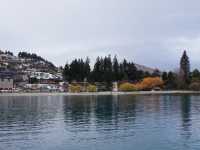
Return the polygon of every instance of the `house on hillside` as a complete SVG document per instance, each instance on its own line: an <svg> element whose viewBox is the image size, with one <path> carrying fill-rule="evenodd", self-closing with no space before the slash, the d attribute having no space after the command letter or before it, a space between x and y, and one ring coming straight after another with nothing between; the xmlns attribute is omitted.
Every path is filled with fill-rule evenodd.
<svg viewBox="0 0 200 150"><path fill-rule="evenodd" d="M62 80L59 76L46 72L31 72L30 78L30 82L32 83L36 82L34 83L47 84L60 84L58 83L62 81Z"/></svg>

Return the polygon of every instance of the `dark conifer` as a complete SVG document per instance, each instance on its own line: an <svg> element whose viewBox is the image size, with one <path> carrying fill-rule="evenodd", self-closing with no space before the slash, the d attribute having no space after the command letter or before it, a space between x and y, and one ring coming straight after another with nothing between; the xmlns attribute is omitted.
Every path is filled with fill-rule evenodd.
<svg viewBox="0 0 200 150"><path fill-rule="evenodd" d="M190 80L190 64L189 57L187 55L186 51L184 51L182 57L181 56L180 67L180 75L182 82L187 83L185 84L189 84Z"/></svg>
<svg viewBox="0 0 200 150"><path fill-rule="evenodd" d="M113 60L113 80L115 81L119 81L120 79L120 71L119 62L118 64L117 56L115 56Z"/></svg>
<svg viewBox="0 0 200 150"><path fill-rule="evenodd" d="M67 62L63 70L63 77L65 81L70 81L71 79L70 78L71 74L70 76L70 71L68 63Z"/></svg>

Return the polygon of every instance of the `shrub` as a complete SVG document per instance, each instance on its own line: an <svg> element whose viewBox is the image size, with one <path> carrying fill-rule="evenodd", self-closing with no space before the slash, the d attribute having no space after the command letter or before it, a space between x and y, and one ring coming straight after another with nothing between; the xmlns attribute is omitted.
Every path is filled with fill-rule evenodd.
<svg viewBox="0 0 200 150"><path fill-rule="evenodd" d="M136 91L137 90L135 86L133 85L135 84L128 83L124 83L120 85L119 88L120 91L128 92L129 91Z"/></svg>
<svg viewBox="0 0 200 150"><path fill-rule="evenodd" d="M70 85L69 87L69 91L73 93L77 93L81 92L81 86L77 85Z"/></svg>
<svg viewBox="0 0 200 150"><path fill-rule="evenodd" d="M134 85L137 90L143 90L143 85L141 83L137 83L135 84Z"/></svg>
<svg viewBox="0 0 200 150"><path fill-rule="evenodd" d="M94 85L88 85L87 87L87 91L90 92L97 92L97 87Z"/></svg>
<svg viewBox="0 0 200 150"><path fill-rule="evenodd" d="M148 78L144 78L141 83L137 84L137 87L140 87L137 89L144 90L148 90L152 89L156 87L160 87L163 86L164 82L163 81L160 77L146 77Z"/></svg>
<svg viewBox="0 0 200 150"><path fill-rule="evenodd" d="M199 91L200 89L200 82L194 82L190 84L189 88L190 90Z"/></svg>

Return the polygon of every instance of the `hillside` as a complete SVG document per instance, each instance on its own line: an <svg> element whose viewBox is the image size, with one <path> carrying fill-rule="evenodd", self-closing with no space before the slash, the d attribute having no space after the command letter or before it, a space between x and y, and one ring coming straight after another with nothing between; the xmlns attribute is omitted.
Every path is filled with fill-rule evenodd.
<svg viewBox="0 0 200 150"><path fill-rule="evenodd" d="M42 72L50 72L52 73L57 72L57 67L51 62L47 60L42 57L37 55L38 54L23 52L19 52L18 57L20 59L21 63L21 68L24 70L31 69L36 70Z"/></svg>
<svg viewBox="0 0 200 150"><path fill-rule="evenodd" d="M62 76L62 71L57 68L53 63L38 55L34 53L21 52L20 51L16 57L12 52L8 51L1 51L0 49L0 69L3 70L13 71L19 74L25 74L29 76L31 76L33 72L38 72L49 73L55 75L59 73L60 76ZM149 72L150 74L154 73L155 69L138 64L135 64L135 65L137 69L145 72Z"/></svg>
<svg viewBox="0 0 200 150"><path fill-rule="evenodd" d="M145 72L149 72L151 74L157 69L154 69L143 65L137 64L135 64L135 65L137 69Z"/></svg>
<svg viewBox="0 0 200 150"><path fill-rule="evenodd" d="M12 52L8 51L3 52L5 51L0 50L0 69L3 70L10 70L19 72L34 71L43 72L56 73L58 69L53 63L36 54L33 54L25 52L21 52L17 55L19 56L14 56Z"/></svg>

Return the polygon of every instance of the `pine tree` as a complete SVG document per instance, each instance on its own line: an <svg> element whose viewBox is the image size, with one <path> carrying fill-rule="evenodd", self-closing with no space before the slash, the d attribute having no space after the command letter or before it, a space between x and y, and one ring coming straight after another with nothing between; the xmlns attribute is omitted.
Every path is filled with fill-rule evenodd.
<svg viewBox="0 0 200 150"><path fill-rule="evenodd" d="M163 72L162 76L162 80L166 82L168 80L168 76L167 72Z"/></svg>
<svg viewBox="0 0 200 150"><path fill-rule="evenodd" d="M195 69L191 74L192 83L193 82L200 82L200 73L198 69Z"/></svg>
<svg viewBox="0 0 200 150"><path fill-rule="evenodd" d="M174 73L170 71L171 72L168 72L166 85L167 87L167 89L176 89L177 87L177 75Z"/></svg>
<svg viewBox="0 0 200 150"><path fill-rule="evenodd" d="M92 72L92 79L91 80L95 82L100 82L100 77L99 79L100 72L100 68L101 62L100 61L100 57L98 56L94 65L94 68Z"/></svg>
<svg viewBox="0 0 200 150"><path fill-rule="evenodd" d="M128 63L126 59L124 59L122 63L122 80L128 80L129 79L128 76Z"/></svg>
<svg viewBox="0 0 200 150"><path fill-rule="evenodd" d="M90 68L90 61L88 57L87 57L84 63L84 79L87 79L88 81L88 77L89 79L91 69Z"/></svg>
<svg viewBox="0 0 200 150"><path fill-rule="evenodd" d="M120 79L120 73L119 75L120 71L119 64L117 58L117 56L115 56L113 60L113 80L115 81L119 81Z"/></svg>
<svg viewBox="0 0 200 150"><path fill-rule="evenodd" d="M138 81L138 82L142 80L145 76L145 72L141 70L137 70L136 73L136 81Z"/></svg>
<svg viewBox="0 0 200 150"><path fill-rule="evenodd" d="M134 63L133 62L129 62L128 65L127 73L128 77L129 80L132 81L136 81L137 79L136 75L137 71L137 68L136 68Z"/></svg>
<svg viewBox="0 0 200 150"><path fill-rule="evenodd" d="M104 80L105 82L110 84L112 81L112 64L111 57L109 54L109 56L104 58Z"/></svg>
<svg viewBox="0 0 200 150"><path fill-rule="evenodd" d="M66 63L66 64L63 71L63 77L65 81L70 81L70 71L68 63Z"/></svg>
<svg viewBox="0 0 200 150"><path fill-rule="evenodd" d="M187 55L186 51L184 51L182 57L181 56L180 67L180 76L183 83L189 84L190 80L190 64L189 57Z"/></svg>
<svg viewBox="0 0 200 150"><path fill-rule="evenodd" d="M72 82L74 80L79 81L79 71L78 60L76 59L72 61L70 65L70 78Z"/></svg>

